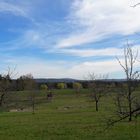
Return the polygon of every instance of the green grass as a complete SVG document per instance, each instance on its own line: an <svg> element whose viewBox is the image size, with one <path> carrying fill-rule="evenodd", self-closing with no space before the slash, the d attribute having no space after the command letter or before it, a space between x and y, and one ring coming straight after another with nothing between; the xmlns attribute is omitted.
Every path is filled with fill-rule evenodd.
<svg viewBox="0 0 140 140"><path fill-rule="evenodd" d="M52 101L48 102L43 100L43 102L35 106L36 110L34 115L30 112L5 112L1 111L0 118L0 140L140 140L140 118L130 123L126 122L122 122L117 124L113 127L104 132L100 132L104 129L105 119L107 117L111 114L114 109L111 98L110 96L102 98L100 104L99 108L99 112L95 112L94 102L90 100L88 94L88 90L82 90L80 95L76 95L73 90L54 90L54 96ZM11 94L11 100L16 98L25 101L22 103L26 104L26 100L29 96L29 92L19 92ZM40 99L45 97L47 95L44 93L39 93L36 95L36 99ZM27 104L25 107L29 107Z"/></svg>

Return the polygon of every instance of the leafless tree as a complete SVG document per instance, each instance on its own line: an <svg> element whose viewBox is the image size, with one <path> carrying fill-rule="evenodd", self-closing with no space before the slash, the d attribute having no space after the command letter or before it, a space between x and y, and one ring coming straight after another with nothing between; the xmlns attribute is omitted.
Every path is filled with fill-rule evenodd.
<svg viewBox="0 0 140 140"><path fill-rule="evenodd" d="M140 115L140 96L138 95L139 93L140 79L140 73L137 69L137 65L135 65L139 62L137 61L138 57L138 50L135 50L132 45L130 45L127 41L127 45L128 46L124 47L124 54L122 59L121 57L121 59L117 57L117 60L121 67L122 67L126 77L126 79L124 79L124 81L113 84L111 88L112 92L115 93L113 96L116 95L115 99L114 97L116 109L112 116L105 118L106 124L105 128L103 131L103 132L115 124L127 119L130 123L133 119L133 118L137 118L138 115Z"/></svg>
<svg viewBox="0 0 140 140"><path fill-rule="evenodd" d="M120 117L128 116L130 121L132 120L132 116L137 112L133 110L137 110L139 108L136 108L136 104L138 104L137 100L136 91L138 85L138 81L140 77L140 75L139 71L137 71L135 66L137 61L138 55L138 50L135 51L129 43L127 43L127 47L124 48L124 62L122 62L118 57L117 59L120 65L123 69L126 76L126 83L122 85L121 92L121 96L118 95L118 101L117 99L119 109L118 114L119 112ZM124 103L125 101L125 105L121 105L123 101Z"/></svg>
<svg viewBox="0 0 140 140"><path fill-rule="evenodd" d="M4 98L5 96L8 92L10 87L10 82L11 84L9 75L4 75L6 76L1 76L0 81L0 106L2 106L4 102Z"/></svg>
<svg viewBox="0 0 140 140"><path fill-rule="evenodd" d="M107 91L108 87L107 89L107 84L103 82L106 82L104 81L100 81L102 80L106 80L108 76L109 75L96 75L93 73L89 73L89 77L88 75L90 81L89 83L89 87L91 90L91 94L90 96L95 102L96 111L100 110L99 109L98 105L101 98L106 95L106 94L108 90Z"/></svg>
<svg viewBox="0 0 140 140"><path fill-rule="evenodd" d="M11 77L15 76L15 67L13 70L9 67L8 66L6 74L4 74L0 75L0 106L2 106L4 102L4 98L7 93L10 92L12 84L12 80Z"/></svg>
<svg viewBox="0 0 140 140"><path fill-rule="evenodd" d="M138 50L134 50L130 44L128 42L127 45L124 49L124 57L121 61L118 57L117 60L118 62L123 69L124 72L126 77L125 81L122 82L118 84L118 85L114 87L116 92L116 94L115 103L116 107L115 120L114 117L109 118L107 122L107 128L115 124L116 123L121 121L127 119L131 122L133 117L137 117L140 113L140 102L139 97L137 93L137 89L139 85L140 81L139 82L140 75L139 71L136 70L136 66L138 55Z"/></svg>

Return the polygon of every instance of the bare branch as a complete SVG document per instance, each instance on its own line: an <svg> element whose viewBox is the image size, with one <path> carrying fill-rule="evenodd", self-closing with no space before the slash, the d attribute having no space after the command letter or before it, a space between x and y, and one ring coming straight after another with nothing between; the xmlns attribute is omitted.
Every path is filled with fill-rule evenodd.
<svg viewBox="0 0 140 140"><path fill-rule="evenodd" d="M129 7L133 7L134 8L138 6L139 4L140 6L140 3L137 3Z"/></svg>

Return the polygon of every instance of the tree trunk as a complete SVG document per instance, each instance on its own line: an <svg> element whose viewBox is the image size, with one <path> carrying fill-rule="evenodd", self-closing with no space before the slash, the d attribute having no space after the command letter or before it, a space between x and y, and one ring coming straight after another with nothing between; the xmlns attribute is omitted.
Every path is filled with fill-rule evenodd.
<svg viewBox="0 0 140 140"><path fill-rule="evenodd" d="M0 106L2 106L4 98L4 94L5 96L4 92L0 97Z"/></svg>
<svg viewBox="0 0 140 140"><path fill-rule="evenodd" d="M129 106L128 104L129 108L129 121L132 121L132 104L131 93L132 95L131 86L131 81L128 81L128 102Z"/></svg>
<svg viewBox="0 0 140 140"><path fill-rule="evenodd" d="M33 100L32 107L32 114L35 114L35 107L34 102Z"/></svg>
<svg viewBox="0 0 140 140"><path fill-rule="evenodd" d="M132 121L132 108L131 97L131 93L129 96L129 121Z"/></svg>
<svg viewBox="0 0 140 140"><path fill-rule="evenodd" d="M96 102L96 110L98 113L98 101L94 101Z"/></svg>

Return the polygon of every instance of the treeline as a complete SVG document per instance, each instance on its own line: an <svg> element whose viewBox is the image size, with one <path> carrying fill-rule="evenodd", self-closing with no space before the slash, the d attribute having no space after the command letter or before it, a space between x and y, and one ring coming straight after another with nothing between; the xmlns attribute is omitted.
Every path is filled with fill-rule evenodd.
<svg viewBox="0 0 140 140"><path fill-rule="evenodd" d="M26 90L31 88L32 85L32 89L36 90L40 90L42 86L42 85L46 85L48 89L72 89L76 87L74 86L78 86L82 88L89 88L90 84L93 83L93 80L78 80L74 82L37 82L36 79L33 78L32 74L28 74L21 76L20 77L16 79L12 79L10 75L8 74L4 75L0 75L0 81L1 83L5 83L7 80L7 83L10 83L6 86L8 86L8 90L13 91L21 91ZM94 80L94 83L98 85L103 84L103 83L109 86L114 85L118 86L119 84L126 83L126 81L113 81L109 80L111 81L99 80ZM32 83L33 85L30 84Z"/></svg>

